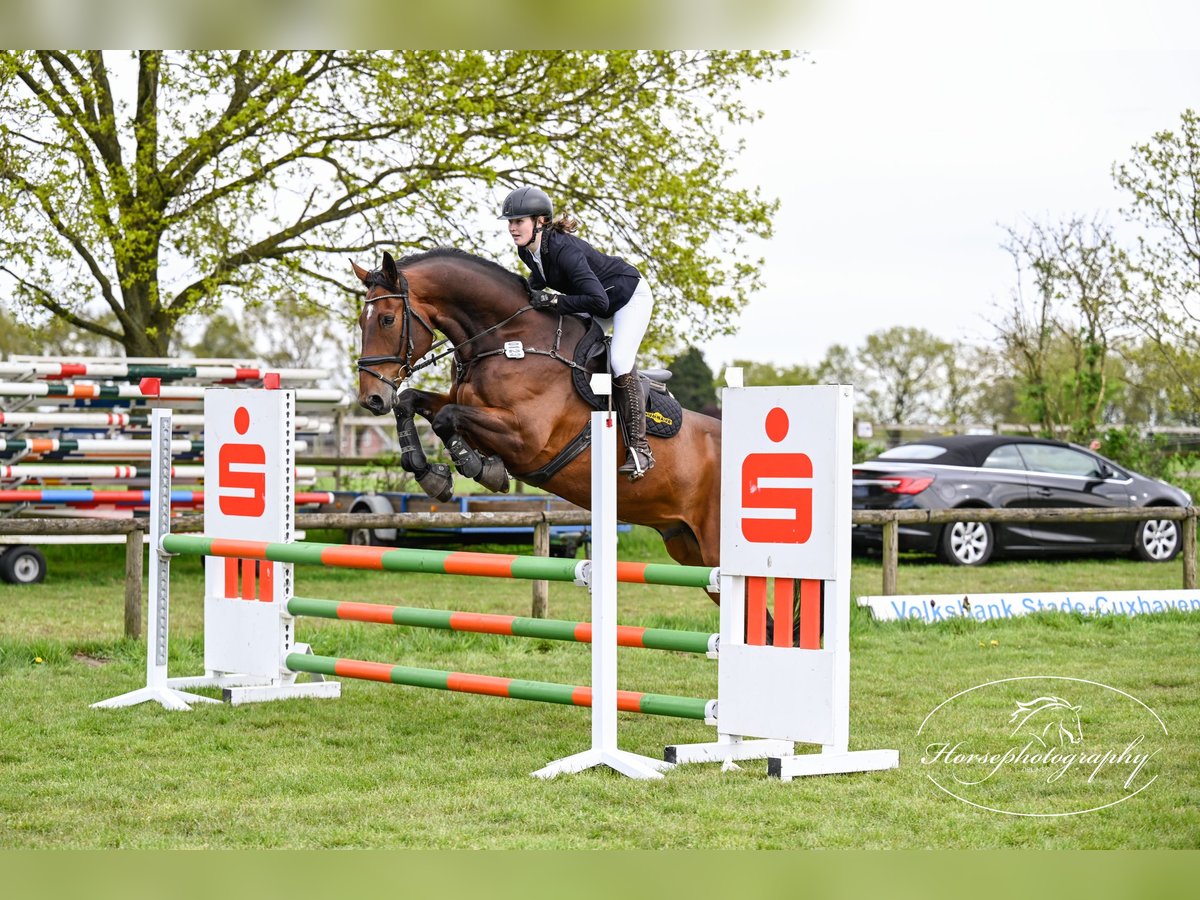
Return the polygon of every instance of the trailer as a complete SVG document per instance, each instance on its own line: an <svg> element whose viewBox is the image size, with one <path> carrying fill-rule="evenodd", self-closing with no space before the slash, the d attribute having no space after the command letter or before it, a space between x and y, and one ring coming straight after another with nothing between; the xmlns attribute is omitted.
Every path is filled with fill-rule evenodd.
<svg viewBox="0 0 1200 900"><path fill-rule="evenodd" d="M400 492L361 493L335 490L333 502L320 507L320 512L341 513L454 513L585 512L581 508L553 495L529 494L488 494L456 496L445 502L434 500L423 494ZM455 546L484 543L507 544L533 544L533 526L472 525L452 527L352 528L346 530L346 541L351 544L389 546ZM550 550L552 557L573 558L581 545L590 540L590 526L586 524L550 525ZM621 522L617 528L622 531L630 531L630 525Z"/></svg>

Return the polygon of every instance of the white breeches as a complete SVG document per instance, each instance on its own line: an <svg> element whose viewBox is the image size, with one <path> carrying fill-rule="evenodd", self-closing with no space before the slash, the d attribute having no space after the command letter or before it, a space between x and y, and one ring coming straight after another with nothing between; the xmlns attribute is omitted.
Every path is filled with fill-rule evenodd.
<svg viewBox="0 0 1200 900"><path fill-rule="evenodd" d="M598 318L597 322L607 333L611 328L612 334L610 354L610 368L613 376L625 375L635 367L637 354L651 317L654 301L648 284L643 277L639 282L628 303L615 313L612 318Z"/></svg>

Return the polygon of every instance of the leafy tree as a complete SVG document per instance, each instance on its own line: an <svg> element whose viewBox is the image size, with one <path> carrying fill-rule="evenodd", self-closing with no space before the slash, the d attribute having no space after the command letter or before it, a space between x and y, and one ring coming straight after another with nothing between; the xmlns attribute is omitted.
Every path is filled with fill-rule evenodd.
<svg viewBox="0 0 1200 900"><path fill-rule="evenodd" d="M25 355L55 356L66 358L119 356L121 350L120 346L103 337L78 328L66 320L54 319L33 324L20 317L12 317L0 306L0 357L7 357L18 354Z"/></svg>
<svg viewBox="0 0 1200 900"><path fill-rule="evenodd" d="M204 330L199 340L187 348L190 355L203 358L256 360L259 352L255 346L255 332L248 331L241 322L226 312L218 312L206 318Z"/></svg>
<svg viewBox="0 0 1200 900"><path fill-rule="evenodd" d="M853 353L845 345L835 344L829 347L825 355L816 368L815 377L816 383L854 384L858 388L860 380Z"/></svg>
<svg viewBox="0 0 1200 900"><path fill-rule="evenodd" d="M0 358L7 358L14 354L34 354L38 352L31 330L23 323L11 317L4 308L0 306Z"/></svg>
<svg viewBox="0 0 1200 900"><path fill-rule="evenodd" d="M978 423L990 420L988 402L995 397L992 392L1003 376L997 369L997 360L990 348L969 346L961 342L946 345L941 365L945 378L940 391L936 391L931 410L933 417L951 425Z"/></svg>
<svg viewBox="0 0 1200 900"><path fill-rule="evenodd" d="M731 183L737 147L724 140L723 128L755 117L738 96L743 84L780 75L787 53L725 52L171 52L148 50L122 57L98 52L0 52L0 264L17 299L122 345L130 355L165 356L184 317L215 312L231 296L251 303L286 295L305 301L331 293L357 298L361 286L346 274L346 254L376 256L379 247L408 251L441 242L480 251L495 232L491 216L506 190L526 182L541 185L588 225L586 236L630 258L654 281L658 302L651 344L665 344L672 331L701 338L725 331L760 281L752 240L769 237L776 203ZM116 318L106 325L97 308Z"/></svg>
<svg viewBox="0 0 1200 900"><path fill-rule="evenodd" d="M856 357L863 382L863 408L874 420L889 423L906 423L931 415L936 405L935 395L944 379L945 361L951 347L948 343L923 329L899 326L868 334Z"/></svg>
<svg viewBox="0 0 1200 900"><path fill-rule="evenodd" d="M670 367L673 374L669 386L672 393L686 409L701 411L718 405L713 373L700 350L692 347L671 362Z"/></svg>
<svg viewBox="0 0 1200 900"><path fill-rule="evenodd" d="M735 360L730 366L743 368L744 383L750 386L780 386L814 384L819 383L815 371L811 368L802 364L786 366L743 360Z"/></svg>
<svg viewBox="0 0 1200 900"><path fill-rule="evenodd" d="M1126 346L1122 355L1122 393L1114 419L1130 426L1148 427L1165 426L1200 426L1200 404L1188 403L1188 395L1180 390L1178 382L1181 373L1194 364L1194 360L1187 358L1177 343L1163 343L1146 338Z"/></svg>
<svg viewBox="0 0 1200 900"><path fill-rule="evenodd" d="M1129 194L1130 205L1122 211L1145 229L1127 258L1135 280L1131 300L1122 310L1149 342L1147 347L1158 352L1159 364L1174 374L1163 384L1172 407L1182 416L1192 415L1200 406L1200 115L1190 108L1182 113L1178 130L1163 130L1153 135L1151 141L1134 147L1132 158L1113 167L1115 183Z"/></svg>
<svg viewBox="0 0 1200 900"><path fill-rule="evenodd" d="M1064 425L1073 440L1091 440L1104 420L1104 413L1120 386L1112 380L1117 348L1122 338L1120 309L1126 297L1125 270L1110 227L1101 222L1074 217L1050 226L1032 222L1025 232L1009 227L1006 248L1016 264L1017 282L1007 315L996 327L1006 364L1020 377L1021 408L1043 433L1054 436Z"/></svg>

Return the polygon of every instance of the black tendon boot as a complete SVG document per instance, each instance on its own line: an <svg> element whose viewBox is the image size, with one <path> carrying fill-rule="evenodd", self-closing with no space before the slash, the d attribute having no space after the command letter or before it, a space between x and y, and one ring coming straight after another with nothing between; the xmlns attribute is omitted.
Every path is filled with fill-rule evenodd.
<svg viewBox="0 0 1200 900"><path fill-rule="evenodd" d="M645 405L638 382L637 370L635 369L624 375L614 377L612 383L616 391L617 409L622 423L627 449L627 457L625 463L617 469L622 473L628 473L630 481L635 481L643 476L654 464L654 459L646 437Z"/></svg>

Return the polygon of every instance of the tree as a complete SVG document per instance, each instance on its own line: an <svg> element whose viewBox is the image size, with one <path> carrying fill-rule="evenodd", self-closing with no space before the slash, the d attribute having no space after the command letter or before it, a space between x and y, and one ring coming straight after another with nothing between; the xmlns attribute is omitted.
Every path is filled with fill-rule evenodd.
<svg viewBox="0 0 1200 900"><path fill-rule="evenodd" d="M859 384L859 375L852 351L844 345L834 344L829 347L825 355L817 367L815 375L815 383L838 384Z"/></svg>
<svg viewBox="0 0 1200 900"><path fill-rule="evenodd" d="M225 312L218 312L206 318L203 332L198 341L188 347L189 354L201 358L254 360L258 358L258 353L255 343L256 332L247 330L243 323Z"/></svg>
<svg viewBox="0 0 1200 900"><path fill-rule="evenodd" d="M1018 278L1007 315L996 327L1006 363L1020 376L1021 404L1029 418L1047 435L1054 435L1065 426L1071 439L1087 441L1095 436L1118 385L1112 378L1117 346L1122 338L1120 308L1127 295L1125 270L1110 227L1100 221L1074 217L1049 226L1034 222L1024 232L1009 227L1006 248L1014 260Z"/></svg>
<svg viewBox="0 0 1200 900"><path fill-rule="evenodd" d="M672 377L669 384L672 393L686 409L701 411L718 406L713 374L699 349L692 347L671 362Z"/></svg>
<svg viewBox="0 0 1200 900"><path fill-rule="evenodd" d="M1123 390L1116 419L1128 426L1200 426L1200 405L1188 402L1186 393L1179 384L1180 373L1195 365L1195 360L1184 357L1175 342L1163 343L1145 338L1127 346L1122 355L1123 374L1121 378Z"/></svg>
<svg viewBox="0 0 1200 900"><path fill-rule="evenodd" d="M761 279L750 241L770 236L775 202L731 185L736 147L722 140L724 126L756 117L738 97L742 84L779 75L788 53L716 52L140 52L123 58L100 52L0 52L0 269L11 279L15 298L121 344L130 355L165 356L181 319L211 313L233 296L251 303L288 294L306 302L333 293L344 303L360 293L344 258L386 247L403 252L441 242L479 251L491 232L469 224L493 213L503 192L522 183L540 184L588 225L586 236L628 257L653 280L658 301L651 345L663 344L672 331L701 338L725 331ZM117 317L113 326L101 323L97 308Z"/></svg>
<svg viewBox="0 0 1200 900"><path fill-rule="evenodd" d="M868 334L856 357L863 385L862 405L865 412L877 421L888 423L905 423L931 415L936 404L935 396L943 379L946 356L950 348L949 344L924 329L898 326Z"/></svg>
<svg viewBox="0 0 1200 900"><path fill-rule="evenodd" d="M81 357L104 357L120 355L120 346L103 337L78 328L66 320L54 319L34 324L10 316L4 308L0 306L0 358L6 358L16 354L25 355L53 356L67 359ZM110 316L108 324L114 321Z"/></svg>
<svg viewBox="0 0 1200 900"><path fill-rule="evenodd" d="M996 386L1004 380L1003 372L999 371L995 355L990 348L969 346L961 342L946 345L941 364L944 380L940 391L936 392L931 411L934 417L950 425L978 423L990 420L990 407L997 401Z"/></svg>
<svg viewBox="0 0 1200 900"><path fill-rule="evenodd" d="M1023 417L1019 410L1020 404L1021 383L1014 371L1005 361L1003 351L993 346L975 349L980 361L980 370L984 375L972 403L974 417L978 422L995 424L1021 421Z"/></svg>
<svg viewBox="0 0 1200 900"><path fill-rule="evenodd" d="M743 368L744 383L749 386L777 386L813 384L818 383L814 370L802 364L786 366L742 360L735 360L730 366Z"/></svg>
<svg viewBox="0 0 1200 900"><path fill-rule="evenodd" d="M1160 364L1174 374L1164 384L1169 402L1179 416L1193 416L1200 405L1200 115L1190 108L1182 113L1179 131L1165 130L1154 134L1150 142L1134 147L1131 159L1113 167L1114 181L1129 194L1130 205L1122 211L1146 230L1126 257L1135 280L1131 300L1123 309L1128 320L1148 339L1150 348L1156 349Z"/></svg>

